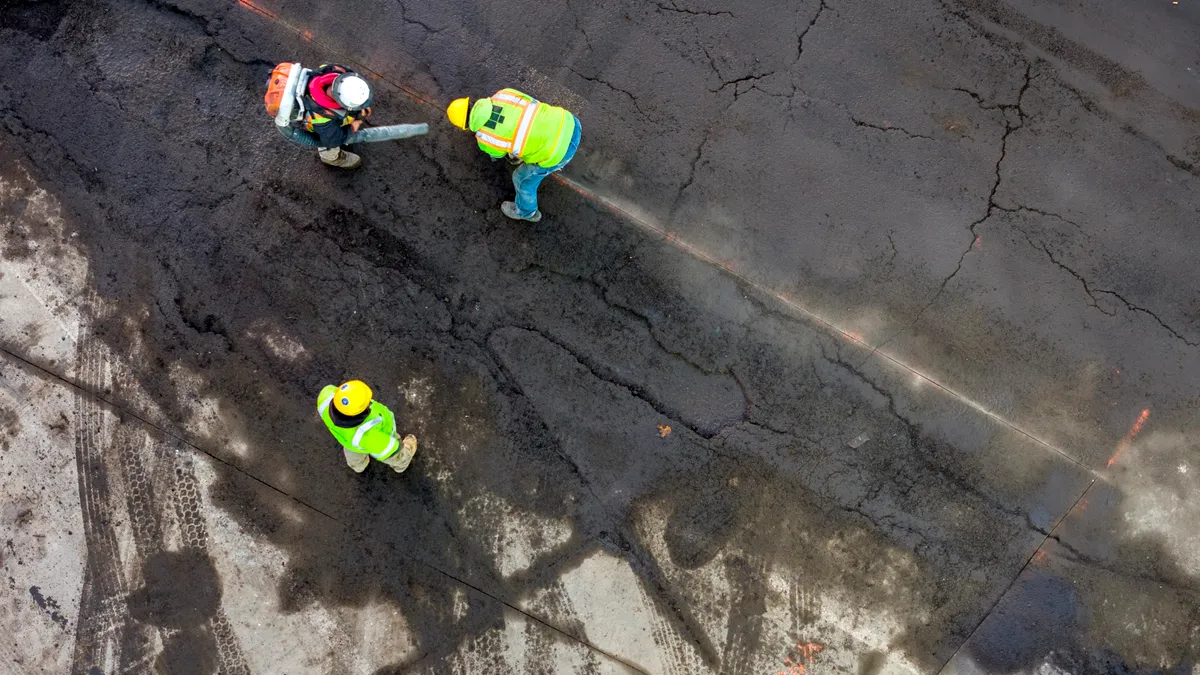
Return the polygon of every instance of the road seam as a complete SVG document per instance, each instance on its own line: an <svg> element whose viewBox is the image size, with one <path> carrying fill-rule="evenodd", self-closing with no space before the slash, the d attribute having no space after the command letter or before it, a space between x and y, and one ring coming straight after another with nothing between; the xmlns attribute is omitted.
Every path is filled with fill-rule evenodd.
<svg viewBox="0 0 1200 675"><path fill-rule="evenodd" d="M1025 563L1019 570L996 600L956 650L938 670L938 675L942 675L950 664L962 649L970 643L971 639L993 613L1008 594L1024 572L1030 565L1039 552L1051 538L1057 539L1055 533L1068 516L1074 511L1100 479L1097 477L1092 480L1075 501L1062 515L1046 533L1042 541L1034 549Z"/></svg>

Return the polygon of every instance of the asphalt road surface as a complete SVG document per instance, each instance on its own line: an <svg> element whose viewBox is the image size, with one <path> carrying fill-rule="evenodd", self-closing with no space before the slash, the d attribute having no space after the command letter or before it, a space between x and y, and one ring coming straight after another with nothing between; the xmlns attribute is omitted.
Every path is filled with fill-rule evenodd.
<svg viewBox="0 0 1200 675"><path fill-rule="evenodd" d="M72 257L87 263L78 291L60 302L80 317L70 364L4 333L4 368L70 391L76 431L51 453L78 474L82 535L78 605L65 609L17 586L13 539L2 559L14 597L43 613L66 660L11 660L16 672L271 672L251 657L261 646L196 520L209 510L279 555L284 572L262 600L263 624L312 607L400 616L410 650L354 660L375 639L364 627L338 646L313 641L306 672L562 672L550 658L517 667L462 656L512 648L517 619L582 649L581 672L857 673L1198 672L1200 636L1200 2L1193 0L632 1L196 0L0 2L0 161L5 272L52 280ZM363 168L339 173L276 135L260 101L271 67L289 61L347 63L374 78L376 123L430 122L428 137L362 147ZM505 220L497 206L512 193L507 164L490 162L440 111L453 97L486 95L508 85L577 112L584 132L579 154L560 178L544 182L538 225ZM366 379L422 443L412 467L400 477L378 464L354 476L312 411L320 387L351 377ZM187 470L149 471L123 433L139 424L174 452L217 468L205 490ZM644 630L606 598L600 559L632 572L610 592L633 592L655 617ZM86 429L101 409L119 418L104 444ZM23 423L15 393L0 410L8 435ZM55 200L61 232L31 203L42 193ZM10 500L36 482L8 472L3 489ZM184 546L158 530L168 510ZM525 541L526 559L504 557L512 540ZM94 363L101 352L116 365L103 377ZM14 532L26 511L4 511Z"/></svg>

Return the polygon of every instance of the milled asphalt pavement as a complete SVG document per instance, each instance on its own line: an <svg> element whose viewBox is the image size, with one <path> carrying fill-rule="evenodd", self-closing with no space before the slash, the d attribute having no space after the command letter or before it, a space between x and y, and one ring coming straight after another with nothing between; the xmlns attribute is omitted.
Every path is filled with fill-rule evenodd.
<svg viewBox="0 0 1200 675"><path fill-rule="evenodd" d="M1198 0L1082 3L1025 0L493 2L349 0L17 0L0 5L0 391L0 671L18 673L857 673L1200 673L1200 56ZM289 61L346 63L376 82L375 123L430 122L429 136L362 148L363 169L338 173L276 135L260 101L271 67ZM508 85L577 112L583 126L581 152L562 175L543 184L541 224L512 223L496 207L512 193L507 164L490 162L440 112L453 97L486 95ZM403 476L379 464L355 476L313 412L319 388L352 377L366 379L422 445Z"/></svg>

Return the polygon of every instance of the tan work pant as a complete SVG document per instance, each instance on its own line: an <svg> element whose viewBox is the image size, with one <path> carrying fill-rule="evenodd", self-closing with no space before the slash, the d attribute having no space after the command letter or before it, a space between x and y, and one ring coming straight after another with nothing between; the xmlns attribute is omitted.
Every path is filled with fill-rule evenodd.
<svg viewBox="0 0 1200 675"><path fill-rule="evenodd" d="M398 473L406 470L415 454L415 450L406 450L402 443L400 448L385 460L379 460L390 466ZM354 472L360 473L366 469L370 462L371 456L363 453L359 453L343 448L346 462Z"/></svg>

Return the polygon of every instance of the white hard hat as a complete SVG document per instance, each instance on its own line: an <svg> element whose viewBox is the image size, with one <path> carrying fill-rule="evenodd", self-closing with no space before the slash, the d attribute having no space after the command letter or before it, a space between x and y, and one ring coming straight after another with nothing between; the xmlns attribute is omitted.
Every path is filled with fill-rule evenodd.
<svg viewBox="0 0 1200 675"><path fill-rule="evenodd" d="M353 111L367 107L372 101L372 89L369 83L357 73L349 72L340 75L335 79L329 89L331 97L345 109Z"/></svg>

